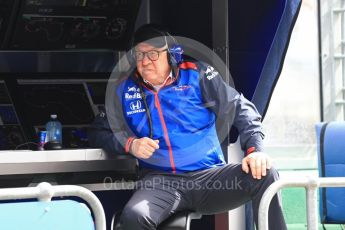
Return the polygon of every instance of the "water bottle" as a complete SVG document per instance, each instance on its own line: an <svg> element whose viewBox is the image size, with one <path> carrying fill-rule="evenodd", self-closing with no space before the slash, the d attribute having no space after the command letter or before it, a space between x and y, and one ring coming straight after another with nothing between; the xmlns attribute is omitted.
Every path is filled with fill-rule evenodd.
<svg viewBox="0 0 345 230"><path fill-rule="evenodd" d="M50 120L46 123L47 139L48 143L49 142L59 143L62 144L62 127L61 123L57 120L57 115L55 114L51 114L50 116Z"/></svg>

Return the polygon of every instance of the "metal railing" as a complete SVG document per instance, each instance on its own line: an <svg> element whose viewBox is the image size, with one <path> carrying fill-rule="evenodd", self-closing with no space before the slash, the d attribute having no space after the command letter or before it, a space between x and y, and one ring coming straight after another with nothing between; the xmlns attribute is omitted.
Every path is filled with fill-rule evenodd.
<svg viewBox="0 0 345 230"><path fill-rule="evenodd" d="M27 199L36 198L41 201L51 201L52 197L74 196L79 197L86 201L89 206L90 206L95 218L95 224L96 230L106 230L106 223L104 210L101 203L95 195L89 190L85 188L79 186L71 185L63 185L53 186L48 183L44 182L39 184L35 187L16 188L12 188L0 189L0 200L4 200Z"/></svg>
<svg viewBox="0 0 345 230"><path fill-rule="evenodd" d="M332 23L333 39L333 45L332 49L334 50L334 61L333 66L334 70L333 75L334 73L334 82L341 82L343 88L345 85L345 42L344 44L345 36L345 1L334 1L332 8L333 13L331 19ZM338 99L334 101L336 107L339 108L340 106L343 115L338 117L338 119L341 118L345 119L345 92L341 90L339 92L336 86L337 90L333 92L335 97ZM340 93L340 97L337 97L338 93ZM335 79L339 79L338 81Z"/></svg>
<svg viewBox="0 0 345 230"><path fill-rule="evenodd" d="M268 211L270 203L274 195L281 189L287 187L305 187L307 194L307 222L308 230L318 230L318 215L317 192L318 187L345 187L345 177L334 177L320 178L304 177L306 178L282 179L278 180L268 187L263 196L260 203L259 210L259 230L268 230Z"/></svg>

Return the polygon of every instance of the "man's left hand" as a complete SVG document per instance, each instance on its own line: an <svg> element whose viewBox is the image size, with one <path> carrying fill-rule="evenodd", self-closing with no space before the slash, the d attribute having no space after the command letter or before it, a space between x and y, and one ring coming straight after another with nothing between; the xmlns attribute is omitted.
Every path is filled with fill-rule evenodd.
<svg viewBox="0 0 345 230"><path fill-rule="evenodd" d="M254 179L260 179L263 177L261 176L266 176L266 170L271 168L271 158L266 154L262 152L254 152L242 159L242 168L244 172L249 173L250 170Z"/></svg>

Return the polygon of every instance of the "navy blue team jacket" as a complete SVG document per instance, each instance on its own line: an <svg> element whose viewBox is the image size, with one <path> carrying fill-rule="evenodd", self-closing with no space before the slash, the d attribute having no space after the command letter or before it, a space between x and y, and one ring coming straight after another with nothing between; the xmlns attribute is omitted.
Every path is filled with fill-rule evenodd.
<svg viewBox="0 0 345 230"><path fill-rule="evenodd" d="M122 108L112 115L112 119L107 119L106 115L97 116L89 132L90 146L103 148L108 152L121 152L128 151L128 145L134 138L149 137L150 131L147 112L151 114L153 139L159 139L159 147L149 159L138 159L141 167L179 173L215 167L226 164L224 158L220 144L216 129L216 119L221 120L223 128L230 124L234 125L239 131L242 149L246 150L254 147L256 151L262 151L262 141L264 136L261 127L261 117L254 105L226 83L215 69L208 65L198 63L184 62L177 68L175 80L171 84L167 85L156 91L138 79L138 74L133 74L116 84L116 97L114 101L116 108ZM141 89L145 95L147 109L142 97Z"/></svg>

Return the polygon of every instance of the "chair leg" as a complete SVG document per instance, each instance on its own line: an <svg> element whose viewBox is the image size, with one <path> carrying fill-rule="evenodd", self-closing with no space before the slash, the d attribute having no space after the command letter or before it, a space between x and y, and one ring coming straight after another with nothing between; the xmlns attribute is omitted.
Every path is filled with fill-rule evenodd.
<svg viewBox="0 0 345 230"><path fill-rule="evenodd" d="M200 219L202 215L198 213L188 212L179 212L181 213L177 213L170 217L160 225L158 229L161 230L190 230L190 223L192 219Z"/></svg>
<svg viewBox="0 0 345 230"><path fill-rule="evenodd" d="M193 219L201 219L202 215L199 213L188 213L187 219L186 228L185 230L190 230L190 224Z"/></svg>
<svg viewBox="0 0 345 230"><path fill-rule="evenodd" d="M111 230L121 230L120 226L119 225L119 220L121 213L121 211L117 212L116 211L113 215L111 222Z"/></svg>

